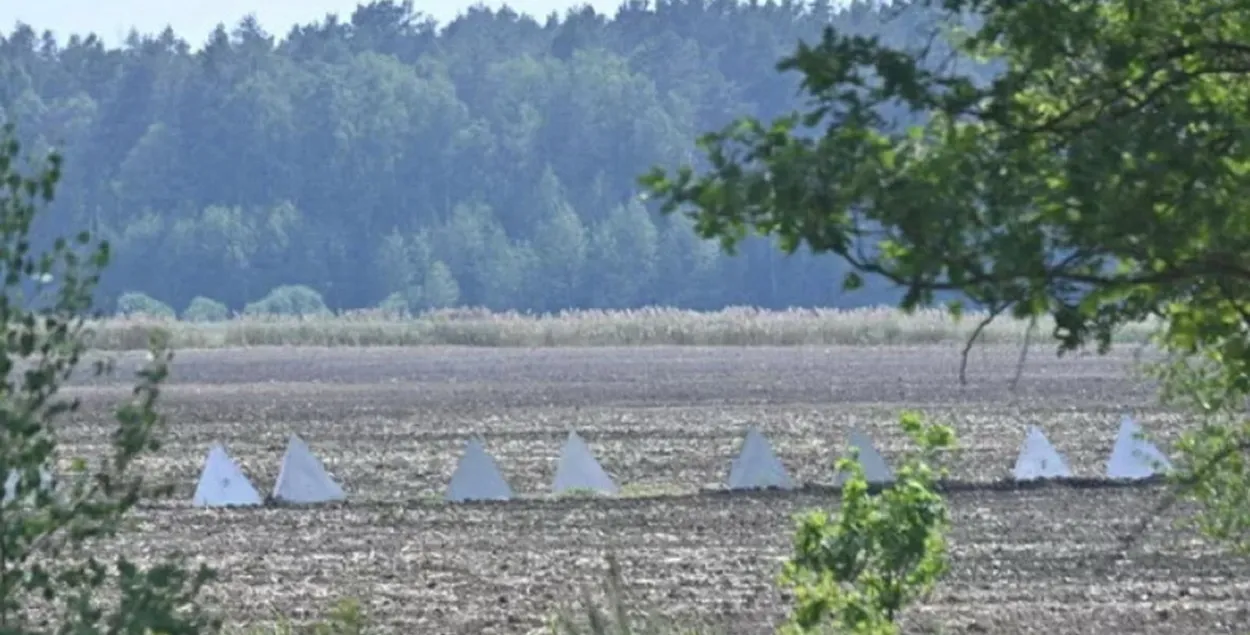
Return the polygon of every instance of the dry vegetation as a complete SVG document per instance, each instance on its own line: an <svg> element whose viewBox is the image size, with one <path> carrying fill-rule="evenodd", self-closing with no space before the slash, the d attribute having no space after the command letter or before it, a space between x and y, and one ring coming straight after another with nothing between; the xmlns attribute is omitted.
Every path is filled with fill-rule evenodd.
<svg viewBox="0 0 1250 635"><path fill-rule="evenodd" d="M963 446L949 457L955 477L981 486L954 492L953 571L930 603L907 616L918 632L1017 634L1224 633L1249 623L1247 567L1160 521L1140 546L1122 555L1119 540L1160 497L1161 489L1059 486L1022 490L1001 488L1027 424L1041 424L1081 477L1100 476L1121 411L1132 410L1165 448L1180 431L1179 416L1154 408L1151 389L1125 374L1130 356L1065 358L1036 353L1015 394L1005 388L1018 354L1015 347L983 347L973 352L967 387L957 384L958 345L892 347L500 349L478 348L259 348L181 353L164 398L174 437L161 458L144 466L153 480L176 485L173 498L154 501L138 514L122 548L137 555L182 548L219 566L223 579L215 591L239 624L311 619L343 597L360 597L370 620L387 633L532 633L581 586L598 583L606 550L618 553L632 600L668 614L720 624L721 632L761 634L781 617L786 604L773 582L789 546L790 514L808 506L833 503L829 491L748 495L716 493L747 423L761 425L798 481L831 483L831 465L852 426L867 430L888 457L901 449L894 422L900 407L917 407L956 426ZM312 509L195 510L186 503L210 442L222 440L261 490L271 488L288 433L304 437L353 496L348 504ZM450 506L439 499L466 437L481 432L522 501ZM560 444L569 427L578 429L628 494L617 500L555 499L547 494ZM84 411L63 431L72 451L89 454L102 443L107 406L126 394L125 380L142 355L122 354L116 379L80 380L72 390L84 397Z"/></svg>
<svg viewBox="0 0 1250 635"><path fill-rule="evenodd" d="M408 317L373 311L360 311L317 318L239 317L224 322L198 323L140 318L107 319L94 325L96 347L109 350L130 350L146 348L148 332L156 328L168 333L177 348L207 348L278 345L336 346L421 346L425 345L539 347L669 345L714 346L884 345L945 343L966 340L984 316L972 313L957 321L941 310L922 310L908 316L894 309L812 310L766 311L741 306L711 313L663 308L622 311L573 311L552 315L532 315L468 309L447 310ZM987 327L981 336L986 343L1014 343L1022 341L1028 323L1001 318ZM1144 323L1118 334L1122 342L1143 342L1152 333L1152 326ZM1050 324L1038 324L1041 333L1050 333Z"/></svg>

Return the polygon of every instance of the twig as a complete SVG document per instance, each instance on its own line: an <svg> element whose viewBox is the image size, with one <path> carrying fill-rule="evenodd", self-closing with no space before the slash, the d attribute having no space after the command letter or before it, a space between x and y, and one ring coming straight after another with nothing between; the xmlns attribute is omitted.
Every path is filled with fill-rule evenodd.
<svg viewBox="0 0 1250 635"><path fill-rule="evenodd" d="M1035 314L1031 319L1028 327L1026 330L1025 337L1020 352L1015 373L1009 384L1009 391L1014 392L1022 375L1027 356L1031 343L1032 336L1036 329L1038 320Z"/></svg>
<svg viewBox="0 0 1250 635"><path fill-rule="evenodd" d="M1149 527L1153 519L1160 516L1174 506L1180 498L1181 492L1202 482L1215 470L1219 463L1227 459L1236 453L1250 450L1250 439L1228 446L1208 460L1202 467L1180 481L1174 488L1167 492L1161 501L1146 515L1139 521L1136 527L1121 538L1121 550L1116 560L1126 559L1128 550L1133 547Z"/></svg>
<svg viewBox="0 0 1250 635"><path fill-rule="evenodd" d="M960 385L963 386L967 385L966 371L968 359L971 349L981 335L984 330L1004 309L1004 307L1000 307L990 311L990 313L983 319L979 323L965 344L961 354L961 359L959 371L959 377Z"/></svg>

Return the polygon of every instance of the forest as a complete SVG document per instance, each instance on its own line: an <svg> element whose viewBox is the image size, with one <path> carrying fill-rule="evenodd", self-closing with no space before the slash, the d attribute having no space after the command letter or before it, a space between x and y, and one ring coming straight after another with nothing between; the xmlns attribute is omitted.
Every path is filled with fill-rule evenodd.
<svg viewBox="0 0 1250 635"><path fill-rule="evenodd" d="M777 62L829 26L898 45L935 47L932 18L925 10L903 4L706 0L630 0L609 17L587 7L541 18L477 6L440 25L403 2L381 0L306 26L262 25L248 16L192 42L171 33L132 34L116 49L90 34L54 34L20 23L0 39L0 120L16 123L26 150L34 155L56 148L65 158L64 177L41 233L49 237L88 228L110 242L114 260L100 288L102 307L128 292L145 293L180 311L199 295L238 310L283 285L306 285L336 311L381 306L417 311L453 306L543 312L580 308L625 308L659 305L708 310L732 305L852 307L896 302L897 292L877 281L854 293L841 291L841 262L801 252L787 257L767 238L751 238L732 255L698 238L682 215L665 215L639 194L638 177L654 166L700 165L696 139L745 115L773 118L801 107L798 74L778 72ZM900 110L889 118L899 126L917 121L917 114ZM955 59L986 77L994 67Z"/></svg>

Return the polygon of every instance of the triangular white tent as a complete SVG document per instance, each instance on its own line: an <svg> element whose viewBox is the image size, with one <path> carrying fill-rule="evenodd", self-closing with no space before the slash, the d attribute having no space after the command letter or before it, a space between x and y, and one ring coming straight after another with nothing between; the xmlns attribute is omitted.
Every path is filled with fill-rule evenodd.
<svg viewBox="0 0 1250 635"><path fill-rule="evenodd" d="M601 466L584 440L574 431L570 431L562 450L553 482L553 492L557 494L570 490L586 489L613 495L618 492L617 486Z"/></svg>
<svg viewBox="0 0 1250 635"><path fill-rule="evenodd" d="M750 427L746 433L740 453L732 462L727 485L733 490L773 488L792 489L794 485L786 469L776 456L770 443L755 427Z"/></svg>
<svg viewBox="0 0 1250 635"><path fill-rule="evenodd" d="M858 431L852 431L849 436L850 445L858 451L858 459L864 471L867 482L871 484L882 484L892 482L895 478L893 472L880 453L876 450L871 441L867 436ZM843 473L839 472L835 478L835 483L841 485L847 476Z"/></svg>
<svg viewBox="0 0 1250 635"><path fill-rule="evenodd" d="M478 500L509 500L512 496L511 489L493 459L486 451L482 442L478 439L470 439L466 445L465 451L453 473L445 497L447 501L458 502Z"/></svg>
<svg viewBox="0 0 1250 635"><path fill-rule="evenodd" d="M1144 438L1141 427L1128 416L1123 416L1117 437L1107 464L1107 477L1114 479L1144 479L1153 476L1160 471L1169 471L1172 467L1170 461L1154 444Z"/></svg>
<svg viewBox="0 0 1250 635"><path fill-rule="evenodd" d="M12 469L5 481L3 495L0 501L5 503L9 502L16 496L19 474L17 469ZM40 472L41 478L41 485L46 488L54 486L53 478L50 472L45 468L41 468Z"/></svg>
<svg viewBox="0 0 1250 635"><path fill-rule="evenodd" d="M193 505L201 507L236 506L261 505L262 498L235 462L231 459L222 445L218 443L211 446L193 497Z"/></svg>
<svg viewBox="0 0 1250 635"><path fill-rule="evenodd" d="M274 499L285 502L296 503L316 503L338 501L346 498L342 489L325 470L321 462L312 453L304 441L295 435L291 435L282 462L273 493Z"/></svg>
<svg viewBox="0 0 1250 635"><path fill-rule="evenodd" d="M1035 426L1030 426L1021 448L1013 470L1014 478L1018 481L1057 478L1071 478L1071 472L1065 459L1049 441L1041 430Z"/></svg>

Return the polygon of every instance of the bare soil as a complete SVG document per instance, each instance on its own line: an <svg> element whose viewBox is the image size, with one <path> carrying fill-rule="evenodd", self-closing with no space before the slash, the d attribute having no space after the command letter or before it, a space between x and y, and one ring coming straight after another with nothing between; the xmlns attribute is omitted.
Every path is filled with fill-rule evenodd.
<svg viewBox="0 0 1250 635"><path fill-rule="evenodd" d="M1162 499L1162 488L1049 486L1022 490L998 486L1006 479L1027 425L1040 425L1081 477L1101 477L1121 413L1132 412L1164 449L1182 431L1182 417L1156 407L1150 384L1132 375L1130 354L1063 358L1035 350L1016 392L1007 390L1018 350L988 347L972 353L966 387L958 383L959 349L935 346L878 348L314 349L180 351L162 403L171 420L170 443L143 467L154 481L176 485L174 497L147 503L120 549L139 556L179 550L196 555L221 570L214 593L235 622L266 622L281 614L299 620L319 616L337 597L359 597L374 624L391 633L528 633L540 628L556 607L576 598L579 587L599 584L606 551L618 554L633 603L667 614L719 624L725 633L766 633L785 616L786 599L773 582L788 551L794 512L837 502L829 490L731 495L705 491L722 485L746 425L759 425L799 482L831 484L833 464L853 427L867 432L889 460L905 447L895 422L901 408L915 408L955 426L962 446L949 456L954 478L976 485L953 492L952 571L931 600L908 615L909 632L1017 634L1226 633L1250 631L1250 564L1215 550L1163 517L1126 553L1119 542ZM209 443L222 441L261 491L272 487L288 433L302 436L349 492L351 502L329 507L197 510L188 502ZM73 389L85 406L63 430L69 453L92 455L104 449L110 408L123 398L141 355L125 355L112 378L82 378ZM521 500L504 503L453 505L439 499L468 435L481 433ZM548 494L560 445L569 428L580 432L627 494L614 500L554 499Z"/></svg>

